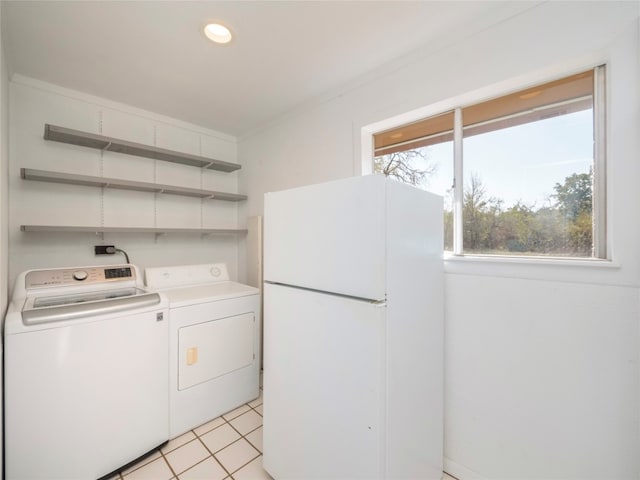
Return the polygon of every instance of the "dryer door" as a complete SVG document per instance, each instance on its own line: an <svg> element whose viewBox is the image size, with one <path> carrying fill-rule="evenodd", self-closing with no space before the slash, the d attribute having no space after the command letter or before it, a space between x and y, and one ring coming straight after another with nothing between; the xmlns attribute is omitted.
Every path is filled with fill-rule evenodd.
<svg viewBox="0 0 640 480"><path fill-rule="evenodd" d="M240 315L236 315L180 328L178 332L178 349L179 353L178 376L178 390L184 390L193 386L251 365L255 358L254 344L255 332L254 313L245 313Z"/></svg>

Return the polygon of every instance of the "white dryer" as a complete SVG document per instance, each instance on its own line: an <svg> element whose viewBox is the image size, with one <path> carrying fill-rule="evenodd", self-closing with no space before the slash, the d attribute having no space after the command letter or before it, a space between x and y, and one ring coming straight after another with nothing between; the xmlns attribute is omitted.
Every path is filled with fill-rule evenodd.
<svg viewBox="0 0 640 480"><path fill-rule="evenodd" d="M225 263L148 268L145 272L147 287L153 290L162 291L169 300L169 346L170 368L169 420L170 439L177 436L258 397L259 392L260 338L260 294L257 288L231 281Z"/></svg>

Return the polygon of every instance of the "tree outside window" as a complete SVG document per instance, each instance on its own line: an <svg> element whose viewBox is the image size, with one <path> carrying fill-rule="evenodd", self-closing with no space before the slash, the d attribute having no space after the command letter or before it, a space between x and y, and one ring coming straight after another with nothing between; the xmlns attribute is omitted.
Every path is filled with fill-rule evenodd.
<svg viewBox="0 0 640 480"><path fill-rule="evenodd" d="M594 124L598 113L594 107L594 70L586 72L460 109L462 124L461 145L464 175L453 168L453 111L375 135L374 171L445 197L443 220L445 228L444 250L453 250L454 224L461 230L463 251L454 253L493 255L518 255L594 258L594 207L596 200L602 202L604 193L594 190L597 163L594 156L596 138ZM454 219L454 176L462 179L462 218Z"/></svg>

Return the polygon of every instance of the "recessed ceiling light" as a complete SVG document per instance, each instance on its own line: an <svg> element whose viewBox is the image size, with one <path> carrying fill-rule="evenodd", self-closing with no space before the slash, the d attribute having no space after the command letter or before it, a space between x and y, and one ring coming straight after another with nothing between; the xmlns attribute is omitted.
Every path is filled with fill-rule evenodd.
<svg viewBox="0 0 640 480"><path fill-rule="evenodd" d="M221 24L217 23L210 23L204 28L204 32L207 37L212 41L216 43L225 44L230 42L232 38L231 31L225 26Z"/></svg>

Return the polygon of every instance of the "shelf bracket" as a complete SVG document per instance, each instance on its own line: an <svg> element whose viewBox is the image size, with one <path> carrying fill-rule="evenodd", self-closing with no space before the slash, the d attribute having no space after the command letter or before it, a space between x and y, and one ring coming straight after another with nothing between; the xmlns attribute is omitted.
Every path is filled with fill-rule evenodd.
<svg viewBox="0 0 640 480"><path fill-rule="evenodd" d="M100 150L104 151L108 151L110 147L112 144L112 142L109 142Z"/></svg>
<svg viewBox="0 0 640 480"><path fill-rule="evenodd" d="M216 162L210 162L206 164L201 167L204 171L204 169L208 169L209 167L215 163Z"/></svg>

